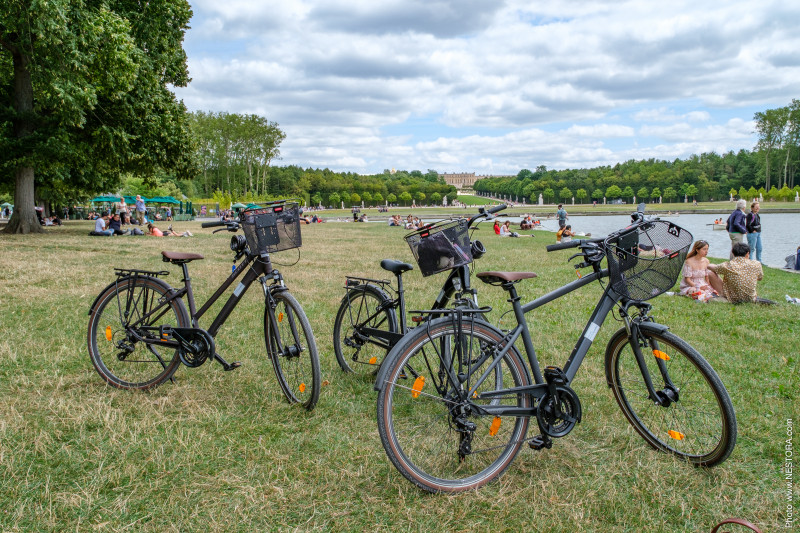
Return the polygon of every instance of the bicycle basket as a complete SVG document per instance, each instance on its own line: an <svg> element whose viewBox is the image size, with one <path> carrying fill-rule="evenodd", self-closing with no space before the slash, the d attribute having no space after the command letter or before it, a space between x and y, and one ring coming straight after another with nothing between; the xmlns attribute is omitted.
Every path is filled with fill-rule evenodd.
<svg viewBox="0 0 800 533"><path fill-rule="evenodd" d="M266 207L244 210L241 216L241 222L249 249L254 254L272 253L299 247L301 246L301 240L299 207L296 202L289 202Z"/></svg>
<svg viewBox="0 0 800 533"><path fill-rule="evenodd" d="M670 222L658 220L643 223L622 233L611 237L605 241L611 285L614 291L630 299L640 301L647 300L665 292L672 288L679 276L693 238L690 232Z"/></svg>
<svg viewBox="0 0 800 533"><path fill-rule="evenodd" d="M407 234L405 238L419 266L423 276L429 276L447 270L471 263L473 259L471 251L468 230L468 221L464 219L444 221L423 229Z"/></svg>

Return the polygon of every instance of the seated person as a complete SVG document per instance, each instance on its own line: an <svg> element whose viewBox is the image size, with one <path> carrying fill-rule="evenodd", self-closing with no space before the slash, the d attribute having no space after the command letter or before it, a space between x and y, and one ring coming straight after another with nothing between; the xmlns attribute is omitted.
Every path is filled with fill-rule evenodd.
<svg viewBox="0 0 800 533"><path fill-rule="evenodd" d="M115 213L111 218L108 224L108 229L112 230L115 235L122 235L127 234L129 230L121 230L121 220L120 213Z"/></svg>
<svg viewBox="0 0 800 533"><path fill-rule="evenodd" d="M719 295L720 291L714 288L715 285L721 290L722 286L722 282L717 275L709 269L709 261L707 257L709 249L709 244L703 240L698 240L693 245L685 260L680 285L680 293L698 300L705 301Z"/></svg>
<svg viewBox="0 0 800 533"><path fill-rule="evenodd" d="M524 217L523 218L520 224L520 229L523 230L529 230L533 228L533 225L532 218L528 215Z"/></svg>
<svg viewBox="0 0 800 533"><path fill-rule="evenodd" d="M567 225L558 231L556 235L557 242L570 242L574 233L571 229L571 225Z"/></svg>
<svg viewBox="0 0 800 533"><path fill-rule="evenodd" d="M193 236L191 232L187 230L180 235L173 231L171 224L168 230L164 230L163 232L158 228L149 222L147 225L148 229L148 234L152 236L161 237L166 237L171 236L178 237L189 237Z"/></svg>
<svg viewBox="0 0 800 533"><path fill-rule="evenodd" d="M113 230L107 229L107 223L109 219L109 215L108 212L104 212L101 217L97 218L95 222L95 230L91 233L96 236L113 236L114 234Z"/></svg>
<svg viewBox="0 0 800 533"><path fill-rule="evenodd" d="M500 226L499 221L495 220L493 227L494 232L496 235L500 235L501 229L500 231Z"/></svg>
<svg viewBox="0 0 800 533"><path fill-rule="evenodd" d="M510 231L510 221L506 220L500 228L500 233L498 234L502 237L519 237L518 233Z"/></svg>
<svg viewBox="0 0 800 533"><path fill-rule="evenodd" d="M763 270L760 262L749 259L750 250L749 245L742 243L734 243L732 247L733 259L717 265L710 264L708 268L713 272L722 277L720 294L731 303L755 302L758 300L756 289L757 282L763 278ZM771 303L767 299L764 303Z"/></svg>

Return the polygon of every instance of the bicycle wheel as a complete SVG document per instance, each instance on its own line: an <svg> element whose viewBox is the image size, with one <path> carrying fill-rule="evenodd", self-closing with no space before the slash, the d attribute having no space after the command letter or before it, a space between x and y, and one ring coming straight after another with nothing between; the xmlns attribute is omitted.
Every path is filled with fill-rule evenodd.
<svg viewBox="0 0 800 533"><path fill-rule="evenodd" d="M180 363L177 349L164 349L137 341L134 333L144 336L152 335L152 332L142 332L139 328L166 325L177 327L191 327L191 323L182 301L178 298L161 306L160 301L169 295L171 288L160 279L144 276L122 278L111 284L101 293L91 311L88 332L88 348L91 361L99 374L110 385L124 389L150 389L171 378ZM145 317L152 312L152 316Z"/></svg>
<svg viewBox="0 0 800 533"><path fill-rule="evenodd" d="M647 368L656 391L670 399L669 405L657 406L650 398L626 332L623 328L613 336L606 349L606 373L608 382L623 413L635 430L655 449L676 455L698 466L713 466L722 462L731 454L736 443L737 427L734 409L725 387L713 369L693 347L672 333L642 332L649 345L642 348Z"/></svg>
<svg viewBox="0 0 800 533"><path fill-rule="evenodd" d="M320 390L320 369L316 343L308 320L300 305L292 295L286 291L273 293L275 304L273 324L269 311L265 309L264 328L267 351L282 391L290 403L299 403L308 410L312 410L318 401Z"/></svg>
<svg viewBox="0 0 800 533"><path fill-rule="evenodd" d="M478 381L492 361L491 357L503 334L483 321L464 319L460 339L452 318L443 318L417 328L407 335L389 356L386 377L379 394L377 407L378 429L382 443L391 462L412 483L429 492L460 492L481 487L500 476L517 454L527 432L529 417L501 416L480 413L479 407L531 407L531 396L517 393L486 399L479 397L484 392L531 384L527 371L516 349L512 348L493 369L482 383ZM459 383L456 387L444 372L449 370ZM477 385L475 394L467 394ZM456 349L459 339L461 350Z"/></svg>
<svg viewBox="0 0 800 533"><path fill-rule="evenodd" d="M390 348L389 340L368 330L377 330L398 333L399 329L394 308L387 306L391 301L383 292L372 286L366 285L355 289L350 289L343 299L336 316L333 333L334 349L338 363L343 371L371 376L379 368Z"/></svg>

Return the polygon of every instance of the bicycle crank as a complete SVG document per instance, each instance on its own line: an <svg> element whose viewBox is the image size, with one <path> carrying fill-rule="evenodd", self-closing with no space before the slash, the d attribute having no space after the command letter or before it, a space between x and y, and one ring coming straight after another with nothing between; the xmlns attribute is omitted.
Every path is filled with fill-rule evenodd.
<svg viewBox="0 0 800 533"><path fill-rule="evenodd" d="M547 367L543 373L548 385L548 391L539 401L537 409L537 421L542 434L555 438L563 437L569 433L581 419L582 410L578 396L567 384L568 380L561 369L554 367Z"/></svg>

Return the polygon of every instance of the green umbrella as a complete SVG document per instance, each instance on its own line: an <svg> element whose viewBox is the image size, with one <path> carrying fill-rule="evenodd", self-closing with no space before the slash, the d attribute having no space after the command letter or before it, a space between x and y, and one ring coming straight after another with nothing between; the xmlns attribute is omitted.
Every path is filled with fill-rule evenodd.
<svg viewBox="0 0 800 533"><path fill-rule="evenodd" d="M231 206L232 209L239 209L246 208L247 206L241 203L236 203Z"/></svg>
<svg viewBox="0 0 800 533"><path fill-rule="evenodd" d="M0 204L0 207L4 208L7 207L13 207L13 205L7 202Z"/></svg>

